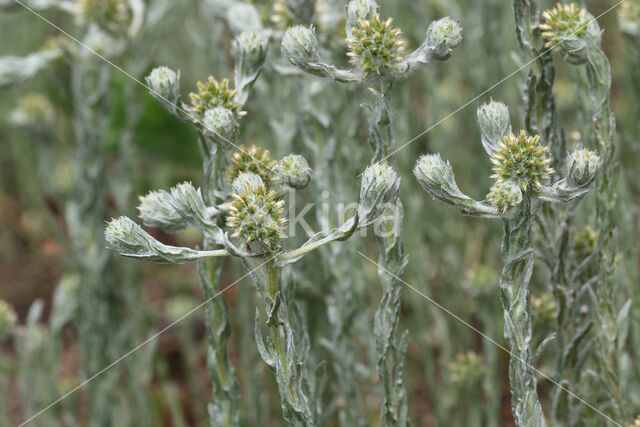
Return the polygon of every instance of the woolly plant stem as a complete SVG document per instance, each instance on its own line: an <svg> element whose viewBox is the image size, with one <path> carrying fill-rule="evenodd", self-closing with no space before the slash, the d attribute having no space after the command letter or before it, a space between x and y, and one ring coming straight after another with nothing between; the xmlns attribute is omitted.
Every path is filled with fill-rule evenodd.
<svg viewBox="0 0 640 427"><path fill-rule="evenodd" d="M407 426L407 398L403 375L404 356L406 349L408 336L406 332L398 339L398 326L400 310L400 293L402 286L401 280L407 259L404 253L402 238L402 206L399 198L391 202L396 210L391 218L383 217L380 225L386 237L378 237L379 255L379 277L383 290L383 294L374 318L374 334L376 342L377 362L376 367L384 392L380 415L381 426ZM379 159L387 157L392 147L391 114L387 99L391 84L387 82L381 82L380 91L374 91L375 103L367 109L369 125L369 142L374 150L373 163ZM393 276L389 275L388 271L393 272Z"/></svg>
<svg viewBox="0 0 640 427"><path fill-rule="evenodd" d="M501 299L504 312L504 334L510 347L511 355L509 370L510 385L512 397L512 408L514 419L519 427L540 426L544 424L541 406L537 396L536 379L533 367L534 359L531 347L532 334L529 286L534 260L533 250L531 246L531 231L535 213L533 202L526 194L522 206L515 216L504 220L504 232L502 248L502 257L504 265L500 279Z"/></svg>

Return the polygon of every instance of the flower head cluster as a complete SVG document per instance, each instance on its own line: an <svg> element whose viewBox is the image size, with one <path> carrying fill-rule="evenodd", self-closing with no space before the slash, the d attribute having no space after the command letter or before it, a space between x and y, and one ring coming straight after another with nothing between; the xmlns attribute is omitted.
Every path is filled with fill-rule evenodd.
<svg viewBox="0 0 640 427"><path fill-rule="evenodd" d="M15 312L9 304L4 301L0 300L0 336L9 333L17 322L17 317Z"/></svg>
<svg viewBox="0 0 640 427"><path fill-rule="evenodd" d="M567 178L570 184L577 185L587 185L594 179L600 165L600 157L594 152L585 148L580 148L571 153L567 158Z"/></svg>
<svg viewBox="0 0 640 427"><path fill-rule="evenodd" d="M189 94L192 105L190 109L199 118L203 117L205 111L219 106L226 108L232 111L237 115L243 115L243 112L239 111L240 105L234 100L238 90L229 88L229 79L223 79L219 82L212 76L209 77L206 83L200 82L197 83L198 92Z"/></svg>
<svg viewBox="0 0 640 427"><path fill-rule="evenodd" d="M281 248L281 240L286 237L284 229L287 220L283 216L284 201L277 198L277 194L274 190L269 191L258 175L251 173L241 173L233 183L233 201L229 209L229 213L227 217L227 225L233 232L232 237L242 237L252 250L261 252L265 249L278 252Z"/></svg>
<svg viewBox="0 0 640 427"><path fill-rule="evenodd" d="M400 184L400 178L395 170L384 161L373 164L367 167L362 176L358 213L361 226L368 225L378 220L389 203L393 202L397 196Z"/></svg>
<svg viewBox="0 0 640 427"><path fill-rule="evenodd" d="M229 159L229 164L226 169L227 180L232 183L239 177L241 173L252 173L258 175L263 183L268 186L271 184L275 177L272 169L276 166L276 161L271 160L269 150L265 150L260 147L254 145L247 147L241 144L238 149Z"/></svg>
<svg viewBox="0 0 640 427"><path fill-rule="evenodd" d="M588 224L584 229L575 233L575 235L572 246L573 253L576 260L580 261L595 253L598 240L600 236L600 230L593 230Z"/></svg>
<svg viewBox="0 0 640 427"><path fill-rule="evenodd" d="M553 169L549 165L551 160L547 153L548 147L541 144L541 136L528 136L523 129L518 135L512 133L506 136L497 146L497 150L491 158L494 173L492 177L499 183L511 180L517 184L523 191L539 189L545 181L549 179L553 173Z"/></svg>
<svg viewBox="0 0 640 427"><path fill-rule="evenodd" d="M382 21L379 14L375 12L370 19L365 20L361 19L357 21L357 26L351 29L352 37L347 38L346 41L349 51L347 55L351 58L351 62L359 68L366 74L372 71L381 74L384 70L389 68L395 63L401 60L404 56L405 42L401 37L401 30L392 27L392 23L393 19L389 17L386 21Z"/></svg>
<svg viewBox="0 0 640 427"><path fill-rule="evenodd" d="M457 353L455 361L449 363L449 369L451 381L458 384L470 384L479 380L485 374L481 357L474 352L468 352L466 353Z"/></svg>
<svg viewBox="0 0 640 427"><path fill-rule="evenodd" d="M566 5L560 4L553 8L542 13L543 22L538 26L541 31L541 35L545 41L545 47L548 48L559 46L565 59L571 63L578 64L582 63L586 60L590 47L589 40L599 40L601 32L594 18L584 9L578 9L574 3Z"/></svg>
<svg viewBox="0 0 640 427"><path fill-rule="evenodd" d="M281 49L284 56L295 65L303 67L305 64L318 61L318 42L313 27L306 27L302 25L297 25L288 29L282 38Z"/></svg>
<svg viewBox="0 0 640 427"><path fill-rule="evenodd" d="M78 15L80 20L85 23L96 23L107 30L115 32L121 31L128 26L132 18L132 14L126 0L78 0Z"/></svg>
<svg viewBox="0 0 640 427"><path fill-rule="evenodd" d="M19 126L25 126L42 128L50 126L53 122L55 117L55 111L50 101L43 95L35 93L29 93L19 99L17 107L12 113L10 118L13 123Z"/></svg>
<svg viewBox="0 0 640 427"><path fill-rule="evenodd" d="M548 321L552 321L556 316L556 312L557 306L553 296L550 292L544 292L539 296L531 295L530 300L531 300L532 316L535 319L542 322Z"/></svg>
<svg viewBox="0 0 640 427"><path fill-rule="evenodd" d="M506 212L509 209L518 205L522 202L522 191L519 186L512 180L505 180L507 181L498 182L493 186L487 196L487 200L502 213Z"/></svg>
<svg viewBox="0 0 640 427"><path fill-rule="evenodd" d="M627 0L621 4L618 15L620 28L623 33L633 37L640 37L640 0Z"/></svg>

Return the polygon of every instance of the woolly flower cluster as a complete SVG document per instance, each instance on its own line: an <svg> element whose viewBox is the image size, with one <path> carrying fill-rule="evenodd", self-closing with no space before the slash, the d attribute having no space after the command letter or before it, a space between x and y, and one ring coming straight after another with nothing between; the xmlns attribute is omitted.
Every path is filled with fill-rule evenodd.
<svg viewBox="0 0 640 427"><path fill-rule="evenodd" d="M455 361L449 363L449 369L451 381L458 384L469 384L478 381L484 375L484 370L482 360L480 356L473 352L469 352L465 353L457 353Z"/></svg>
<svg viewBox="0 0 640 427"><path fill-rule="evenodd" d="M537 190L552 176L553 170L549 165L551 160L547 153L548 147L541 144L541 136L528 136L523 129L518 135L511 133L498 143L497 150L491 158L494 173L492 177L499 183L511 180L515 183L524 191L531 189Z"/></svg>
<svg viewBox="0 0 640 427"><path fill-rule="evenodd" d="M307 186L311 179L311 175L312 171L304 157L294 154L289 154L280 160L275 167L274 171L278 178L282 180L290 187L297 189L301 189Z"/></svg>
<svg viewBox="0 0 640 427"><path fill-rule="evenodd" d="M586 10L577 8L574 3L564 5L559 3L556 7L545 11L542 15L544 21L539 27L542 31L541 35L546 41L545 47L551 47L562 39L574 36L579 37L586 33L589 20Z"/></svg>
<svg viewBox="0 0 640 427"><path fill-rule="evenodd" d="M229 213L227 217L227 225L233 232L232 237L242 237L254 252L262 252L266 249L273 252L281 249L281 240L286 237L284 230L286 219L282 217L284 201L278 199L275 190L268 191L262 180L258 175L251 173L241 173L233 183L233 201L229 209Z"/></svg>
<svg viewBox="0 0 640 427"><path fill-rule="evenodd" d="M243 115L243 112L239 111L240 105L235 101L235 97L238 91L230 88L228 79L223 79L219 82L212 76L209 77L206 83L200 82L197 83L198 93L191 92L189 96L192 105L191 110L197 117L202 118L206 110L212 109L216 107L223 107L232 111L237 115Z"/></svg>
<svg viewBox="0 0 640 427"><path fill-rule="evenodd" d="M131 11L126 0L78 0L78 17L82 23L96 23L107 30L116 32L120 31L128 26L132 18Z"/></svg>
<svg viewBox="0 0 640 427"><path fill-rule="evenodd" d="M366 74L372 71L379 74L399 61L403 58L405 46L405 42L401 37L401 30L392 26L392 18L382 21L379 14L375 12L369 20L358 19L357 26L351 29L352 37L347 38L346 41L349 51L347 55L351 58L351 62Z"/></svg>
<svg viewBox="0 0 640 427"><path fill-rule="evenodd" d="M226 169L227 181L232 183L243 173L250 173L258 175L263 183L269 187L274 178L273 169L276 165L276 161L271 160L269 151L254 145L247 147L241 144L238 149L229 159L229 164Z"/></svg>

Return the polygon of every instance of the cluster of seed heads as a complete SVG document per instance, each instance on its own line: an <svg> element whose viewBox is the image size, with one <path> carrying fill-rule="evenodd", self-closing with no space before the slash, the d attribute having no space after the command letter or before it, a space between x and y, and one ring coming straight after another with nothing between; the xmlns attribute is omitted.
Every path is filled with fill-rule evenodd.
<svg viewBox="0 0 640 427"><path fill-rule="evenodd" d="M237 151L229 157L229 163L226 169L227 180L231 183L242 173L252 173L258 175L266 186L270 186L274 179L273 169L276 165L276 161L271 160L269 150L265 150L260 147L253 145L247 148L246 146L240 145Z"/></svg>
<svg viewBox="0 0 640 427"><path fill-rule="evenodd" d="M466 353L458 353L456 356L455 361L449 363L450 378L452 382L459 384L469 384L478 381L484 375L484 370L482 360L480 356L474 352L468 352Z"/></svg>
<svg viewBox="0 0 640 427"><path fill-rule="evenodd" d="M532 316L535 319L539 321L550 321L555 319L557 306L553 295L549 292L544 292L539 296L531 295L530 300L531 300Z"/></svg>
<svg viewBox="0 0 640 427"><path fill-rule="evenodd" d="M200 82L197 83L198 92L188 94L192 104L191 111L199 117L203 117L205 111L217 107L223 107L232 111L239 116L243 115L243 112L239 111L240 105L235 101L235 97L238 91L229 87L229 80L225 78L218 82L213 76L209 76L206 83Z"/></svg>
<svg viewBox="0 0 640 427"><path fill-rule="evenodd" d="M120 31L128 26L132 18L131 11L126 0L78 0L77 4L78 16L81 21L85 23L89 23L93 22L110 31Z"/></svg>
<svg viewBox="0 0 640 427"><path fill-rule="evenodd" d="M542 17L544 22L539 25L539 29L542 31L541 36L546 40L545 47L548 48L553 46L564 38L571 37L579 37L586 33L590 20L586 10L577 8L574 3L566 5L558 3L556 7L543 12Z"/></svg>
<svg viewBox="0 0 640 427"><path fill-rule="evenodd" d="M366 74L373 71L379 74L383 71L402 59L404 55L405 42L401 37L401 30L392 26L392 18L382 21L379 14L375 12L369 20L358 19L357 26L351 29L352 37L345 39L349 49L347 55L351 58L351 62L359 68Z"/></svg>
<svg viewBox="0 0 640 427"><path fill-rule="evenodd" d="M498 149L491 159L494 173L492 177L499 183L511 180L517 184L524 191L530 189L537 190L552 176L553 170L549 165L551 160L547 153L548 147L541 144L541 137L537 135L529 137L523 129L518 135L512 133L504 137L504 140L498 143Z"/></svg>
<svg viewBox="0 0 640 427"><path fill-rule="evenodd" d="M580 261L595 253L598 240L600 236L600 230L594 230L588 225L581 230L575 233L572 248L576 260Z"/></svg>
<svg viewBox="0 0 640 427"><path fill-rule="evenodd" d="M272 251L278 251L281 247L280 241L286 237L284 229L287 220L283 216L284 201L277 198L277 193L273 190L269 190L256 174L244 173L234 183L233 201L226 219L227 225L233 232L232 236L243 238L249 246L254 242L259 242Z"/></svg>

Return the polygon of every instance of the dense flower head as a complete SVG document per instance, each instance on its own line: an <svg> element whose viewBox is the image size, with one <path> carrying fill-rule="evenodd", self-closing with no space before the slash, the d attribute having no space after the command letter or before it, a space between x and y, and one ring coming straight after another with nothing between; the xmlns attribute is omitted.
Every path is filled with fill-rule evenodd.
<svg viewBox="0 0 640 427"><path fill-rule="evenodd" d="M236 128L236 122L232 111L224 107L217 107L206 110L204 114L203 123L207 131L211 132L224 138L228 137Z"/></svg>
<svg viewBox="0 0 640 427"><path fill-rule="evenodd" d="M548 147L542 144L540 135L528 136L523 129L518 135L511 133L498 143L496 152L491 158L494 173L492 176L498 183L510 180L516 183L523 191L539 189L545 181L549 179L553 173L553 169L549 166L551 160L547 153Z"/></svg>
<svg viewBox="0 0 640 427"><path fill-rule="evenodd" d="M623 33L633 37L640 37L640 0L627 0L621 4L618 13L620 29Z"/></svg>
<svg viewBox="0 0 640 427"><path fill-rule="evenodd" d="M165 66L160 66L153 69L146 79L147 84L154 93L169 101L175 101L179 95L180 73L173 70Z"/></svg>
<svg viewBox="0 0 640 427"><path fill-rule="evenodd" d="M403 58L404 54L405 42L401 37L401 30L392 27L392 18L382 21L379 14L375 12L370 19L366 20L361 19L357 21L357 26L351 29L352 37L347 38L346 41L349 51L347 55L351 58L351 62L359 68L366 74L373 71L379 74Z"/></svg>
<svg viewBox="0 0 640 427"><path fill-rule="evenodd" d="M234 192L232 194L233 200L230 206L226 221L227 225L233 232L232 237L242 237L252 250L260 250L265 248L271 251L277 251L281 249L281 240L286 237L285 230L286 219L282 217L284 201L277 198L277 193L273 190L269 191L258 175L250 173L243 173L233 183Z"/></svg>
<svg viewBox="0 0 640 427"><path fill-rule="evenodd" d="M430 50L436 59L447 59L455 48L459 46L462 41L462 27L454 20L448 17L446 17L432 23L427 30L426 40Z"/></svg>
<svg viewBox="0 0 640 427"><path fill-rule="evenodd" d="M296 189L301 189L307 186L311 179L312 170L303 156L295 154L289 154L280 160L275 167L274 172L286 185Z"/></svg>
<svg viewBox="0 0 640 427"><path fill-rule="evenodd" d="M388 204L394 201L398 194L400 183L400 178L395 170L384 161L380 161L367 167L362 175L358 213L360 217L361 225L367 225L376 221L381 215Z"/></svg>
<svg viewBox="0 0 640 427"><path fill-rule="evenodd" d="M542 15L544 21L539 27L542 31L541 35L546 41L545 47L551 47L562 39L575 36L580 37L586 33L589 21L589 17L586 10L577 8L574 3L568 4L562 4L558 3L556 7L546 10Z"/></svg>
<svg viewBox="0 0 640 427"><path fill-rule="evenodd" d="M487 200L501 212L503 213L513 207L519 205L522 201L522 191L517 183L511 180L506 180L508 181L497 182L491 189L487 196Z"/></svg>
<svg viewBox="0 0 640 427"><path fill-rule="evenodd" d="M139 203L138 207L139 215L146 226L161 228L167 231L178 231L185 227L185 222L179 214L173 207L170 200L171 195L163 191L150 191L147 195L139 197Z"/></svg>
<svg viewBox="0 0 640 427"><path fill-rule="evenodd" d="M226 169L227 178L229 182L234 182L237 177L242 173L249 172L258 175L266 186L270 186L275 177L273 169L276 165L276 161L271 160L269 150L265 150L260 147L253 145L247 148L246 146L240 145L237 151L229 157L229 164Z"/></svg>
<svg viewBox="0 0 640 427"><path fill-rule="evenodd" d="M17 321L17 316L15 312L11 306L6 302L0 299L0 336L11 332Z"/></svg>
<svg viewBox="0 0 640 427"><path fill-rule="evenodd" d="M126 0L78 0L78 15L80 20L85 23L96 23L107 30L116 32L125 29L129 24L132 18L132 14Z"/></svg>
<svg viewBox="0 0 640 427"><path fill-rule="evenodd" d="M600 230L593 230L590 226L586 225L582 230L575 232L572 248L576 260L580 261L595 253L598 240L600 236Z"/></svg>
<svg viewBox="0 0 640 427"><path fill-rule="evenodd" d="M49 127L53 122L55 117L55 110L48 98L43 95L35 93L28 93L19 99L16 109L12 113L10 118L13 123L19 126Z"/></svg>
<svg viewBox="0 0 640 427"><path fill-rule="evenodd" d="M241 53L247 62L253 65L263 62L268 48L268 39L262 31L256 30L247 30L249 31L244 31L236 37L232 43L233 51L237 54Z"/></svg>
<svg viewBox="0 0 640 427"><path fill-rule="evenodd" d="M541 322L550 321L556 318L556 314L557 306L552 293L548 292L544 292L538 296L533 295L532 294L530 298L532 311L532 317L536 320Z"/></svg>
<svg viewBox="0 0 640 427"><path fill-rule="evenodd" d="M484 374L484 370L482 360L480 356L474 352L469 352L465 353L458 353L454 361L448 365L451 381L458 384L468 384L473 383L481 379Z"/></svg>
<svg viewBox="0 0 640 427"><path fill-rule="evenodd" d="M237 115L242 115L239 104L234 100L238 90L230 88L228 79L223 79L219 82L212 76L209 77L206 83L200 82L197 83L198 92L189 94L192 105L190 109L198 118L202 118L206 110L220 106L228 109L232 111Z"/></svg>

